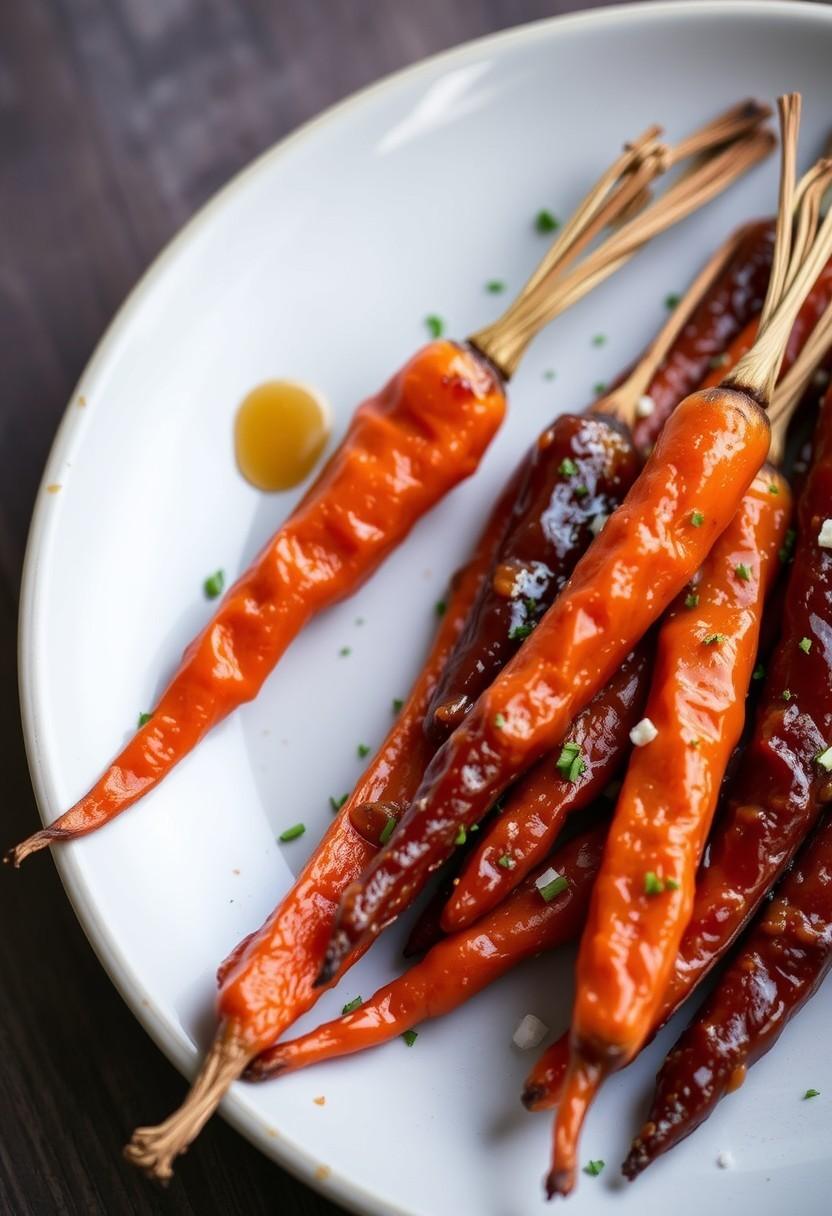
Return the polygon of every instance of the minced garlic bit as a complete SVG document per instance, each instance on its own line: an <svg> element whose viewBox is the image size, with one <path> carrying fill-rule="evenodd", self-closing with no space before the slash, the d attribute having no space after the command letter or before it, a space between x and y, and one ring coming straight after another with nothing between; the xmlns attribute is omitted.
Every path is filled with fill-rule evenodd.
<svg viewBox="0 0 832 1216"><path fill-rule="evenodd" d="M608 517L605 513L599 513L590 521L589 528L593 536L597 536L603 528L607 521Z"/></svg>
<svg viewBox="0 0 832 1216"><path fill-rule="evenodd" d="M636 724L631 730L629 734L630 740L635 747L642 747L653 741L658 736L658 731L651 719L646 716Z"/></svg>
<svg viewBox="0 0 832 1216"><path fill-rule="evenodd" d="M513 1035L513 1043L522 1050L529 1050L537 1047L542 1043L549 1031L549 1027L533 1014L526 1014L517 1025Z"/></svg>
<svg viewBox="0 0 832 1216"><path fill-rule="evenodd" d="M716 1162L719 1168L724 1169L732 1168L734 1164L734 1158L732 1153L727 1150L723 1150L717 1155Z"/></svg>
<svg viewBox="0 0 832 1216"><path fill-rule="evenodd" d="M635 409L636 418L646 418L652 415L655 409L655 400L650 396L645 394L639 397Z"/></svg>
<svg viewBox="0 0 832 1216"><path fill-rule="evenodd" d="M818 536L818 544L823 548L832 549L832 518L825 519L820 529Z"/></svg>

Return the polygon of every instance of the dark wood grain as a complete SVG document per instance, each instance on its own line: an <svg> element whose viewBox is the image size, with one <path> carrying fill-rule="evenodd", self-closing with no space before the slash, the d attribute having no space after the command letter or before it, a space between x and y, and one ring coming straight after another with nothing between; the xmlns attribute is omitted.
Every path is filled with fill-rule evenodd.
<svg viewBox="0 0 832 1216"><path fill-rule="evenodd" d="M359 86L436 50L498 28L579 6L534 0L179 0L5 0L0 5L0 555L0 717L6 766L1 837L10 844L37 823L19 725L15 649L17 594L27 529L37 484L57 422L82 368L113 312L149 261L198 206L252 157L306 118ZM83 937L49 860L44 856L18 875L0 873L0 1214L14 1216L157 1214L322 1216L337 1210L264 1159L217 1119L205 1131L167 1192L157 1191L122 1164L119 1151L131 1127L169 1111L184 1087L122 1003Z"/></svg>

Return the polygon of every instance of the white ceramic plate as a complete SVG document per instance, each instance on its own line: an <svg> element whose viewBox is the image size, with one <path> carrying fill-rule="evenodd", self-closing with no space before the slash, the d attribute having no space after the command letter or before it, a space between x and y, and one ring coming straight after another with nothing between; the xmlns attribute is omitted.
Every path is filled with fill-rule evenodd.
<svg viewBox="0 0 832 1216"><path fill-rule="evenodd" d="M656 119L679 136L737 98L799 88L805 93L804 159L816 153L828 130L832 10L802 4L695 3L634 7L545 22L469 45L405 72L337 108L255 163L193 221L153 267L117 317L78 386L49 459L28 551L21 623L22 695L29 758L45 822L84 791L156 696L186 642L210 615L201 580L218 566L236 575L290 508L297 495L258 496L235 470L231 444L232 413L245 391L264 378L284 374L318 384L332 400L340 434L356 402L378 386L424 338L422 318L438 311L460 337L496 314L501 301L483 290L493 276L517 288L543 249L531 218L544 205L564 216L622 142ZM734 223L774 209L776 168L774 162L661 241L539 339L513 387L511 416L476 478L452 495L357 596L315 623L290 650L256 703L230 719L145 802L95 837L56 853L63 879L87 933L114 981L164 1052L188 1074L210 1034L215 966L240 937L258 925L291 881L329 818L328 796L348 789L358 776L357 743L378 744L389 724L391 698L406 693L432 627L433 607L501 482L526 444L553 413L586 404L594 385L625 365L662 320L664 295L679 290ZM548 1155L549 1118L524 1113L517 1092L531 1059L509 1044L519 1016L533 1010L558 1031L567 1022L570 958L531 964L448 1020L425 1026L412 1050L401 1042L262 1087L236 1085L223 1112L254 1144L307 1181L359 1212L446 1216L515 1216L542 1210L540 1181ZM588 1121L581 1154L611 1163L600 1179L582 1177L573 1212L779 1212L797 1200L803 1213L826 1211L831 1182L832 1053L826 1050L832 992L821 995L703 1129L630 1188L616 1174L669 1034L609 1086ZM398 966L399 933L392 932L303 1025L330 1015L355 994L367 995ZM311 828L300 841L278 847L275 834L300 818ZM723 1148L737 1159L731 1172L715 1167ZM823 1092L815 1102L800 1101L810 1084Z"/></svg>

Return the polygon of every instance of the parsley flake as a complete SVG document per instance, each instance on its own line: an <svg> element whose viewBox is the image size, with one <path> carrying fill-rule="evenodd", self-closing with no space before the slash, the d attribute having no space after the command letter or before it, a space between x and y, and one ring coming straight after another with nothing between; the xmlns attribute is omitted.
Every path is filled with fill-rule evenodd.
<svg viewBox="0 0 832 1216"><path fill-rule="evenodd" d="M736 566L734 571L738 579L747 583L750 579L751 575L750 568L746 565L741 563Z"/></svg>
<svg viewBox="0 0 832 1216"><path fill-rule="evenodd" d="M516 867L516 861L508 854L503 854L498 860L497 864L504 869L510 870Z"/></svg>
<svg viewBox="0 0 832 1216"><path fill-rule="evenodd" d="M225 577L223 569L219 569L204 580L203 585L203 590L206 598L211 599L218 598L222 593L225 583Z"/></svg>
<svg viewBox="0 0 832 1216"><path fill-rule="evenodd" d="M150 721L153 715L147 712L141 712L138 717L138 724L137 722L139 728L143 727L146 723Z"/></svg>
<svg viewBox="0 0 832 1216"><path fill-rule="evenodd" d="M401 1036L408 1047L412 1047L418 1037L418 1033L415 1030L409 1029L402 1034Z"/></svg>
<svg viewBox="0 0 832 1216"><path fill-rule="evenodd" d="M445 322L441 317L435 314L431 314L425 317L424 322L426 328L430 336L434 339L438 339L443 335L445 328Z"/></svg>
<svg viewBox="0 0 832 1216"><path fill-rule="evenodd" d="M347 1015L359 1009L363 1004L363 1000L360 994L342 1006L342 1015Z"/></svg>
<svg viewBox="0 0 832 1216"><path fill-rule="evenodd" d="M601 1174L605 1166L605 1162L601 1159L590 1160L583 1170L584 1173L590 1176L596 1177Z"/></svg>
<svg viewBox="0 0 832 1216"><path fill-rule="evenodd" d="M535 218L534 225L537 232L541 234L549 234L557 230L560 226L560 222L549 209L541 209L537 214Z"/></svg>
<svg viewBox="0 0 832 1216"><path fill-rule="evenodd" d="M362 759L369 755L371 749L367 744L359 743L356 749L357 757Z"/></svg>
<svg viewBox="0 0 832 1216"><path fill-rule="evenodd" d="M558 468L559 473L563 476L570 477L577 475L578 471L578 467L574 461L569 457L565 457L561 462Z"/></svg>
<svg viewBox="0 0 832 1216"><path fill-rule="evenodd" d="M648 871L644 877L644 890L646 895L651 896L655 896L664 892L665 888L665 884L654 871Z"/></svg>
<svg viewBox="0 0 832 1216"><path fill-rule="evenodd" d="M704 521L704 514L696 509L695 511L691 512L689 519L692 526L697 527L701 527Z"/></svg>

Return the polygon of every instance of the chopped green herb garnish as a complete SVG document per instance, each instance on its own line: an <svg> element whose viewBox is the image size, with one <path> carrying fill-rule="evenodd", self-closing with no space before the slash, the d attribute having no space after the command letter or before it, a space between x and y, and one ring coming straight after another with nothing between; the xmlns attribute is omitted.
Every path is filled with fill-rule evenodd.
<svg viewBox="0 0 832 1216"><path fill-rule="evenodd" d="M804 1093L803 1098L804 1100L811 1099L815 1097L820 1096L820 1091L814 1088L810 1088Z"/></svg>
<svg viewBox="0 0 832 1216"><path fill-rule="evenodd" d="M665 884L654 871L649 871L645 874L644 883L644 892L649 896L655 896L664 892L665 888Z"/></svg>
<svg viewBox="0 0 832 1216"><path fill-rule="evenodd" d="M566 456L560 463L558 470L561 475L569 477L577 475L578 471L578 467L572 459Z"/></svg>
<svg viewBox="0 0 832 1216"><path fill-rule="evenodd" d="M750 568L746 565L741 563L736 566L734 571L738 579L747 583L750 579L751 575Z"/></svg>
<svg viewBox="0 0 832 1216"><path fill-rule="evenodd" d="M425 317L424 323L429 334L432 338L437 339L444 334L445 322L439 315L431 314Z"/></svg>
<svg viewBox="0 0 832 1216"><path fill-rule="evenodd" d="M535 218L535 227L537 231L542 234L549 234L557 230L560 226L560 222L549 209L541 209L537 214Z"/></svg>
<svg viewBox="0 0 832 1216"><path fill-rule="evenodd" d="M725 366L730 362L728 352L722 352L724 353L714 356L709 361L709 368L714 369Z"/></svg>
<svg viewBox="0 0 832 1216"><path fill-rule="evenodd" d="M363 998L359 995L348 1002L342 1007L342 1015L347 1015L359 1009L363 1003Z"/></svg>
<svg viewBox="0 0 832 1216"><path fill-rule="evenodd" d="M792 693L790 689L784 689L781 694L781 698L783 701L788 703L792 698Z"/></svg>
<svg viewBox="0 0 832 1216"><path fill-rule="evenodd" d="M494 718L494 724L496 728L501 730L505 727L506 723L505 717L502 713L498 712Z"/></svg>
<svg viewBox="0 0 832 1216"><path fill-rule="evenodd" d="M592 341L592 345L596 347L600 347L606 344L607 338L605 334L600 333L593 336Z"/></svg>
<svg viewBox="0 0 832 1216"><path fill-rule="evenodd" d="M684 603L685 607L690 609L698 606L699 602L699 597L698 593L692 592L686 596Z"/></svg>
<svg viewBox="0 0 832 1216"><path fill-rule="evenodd" d="M774 483L770 483L768 487L769 493L773 495L779 495L779 486Z"/></svg>
<svg viewBox="0 0 832 1216"><path fill-rule="evenodd" d="M401 711L404 705L404 701L399 698L394 698L392 701L392 711L397 714Z"/></svg>
<svg viewBox="0 0 832 1216"><path fill-rule="evenodd" d="M447 603L443 600L438 600L435 605L435 611L436 615L440 618L444 616L447 610Z"/></svg>
<svg viewBox="0 0 832 1216"><path fill-rule="evenodd" d="M285 843L296 839L304 834L306 829L304 823L298 823L286 829L279 835L278 840Z"/></svg>
<svg viewBox="0 0 832 1216"><path fill-rule="evenodd" d="M337 799L333 796L329 796L329 803L331 808L334 813L338 811L344 804L347 800L349 795L345 793L341 797Z"/></svg>
<svg viewBox="0 0 832 1216"><path fill-rule="evenodd" d="M676 308L680 302L681 296L676 293L670 293L665 298L664 302L665 306L668 310L672 310Z"/></svg>
<svg viewBox="0 0 832 1216"><path fill-rule="evenodd" d="M584 1168L583 1172L588 1175L594 1177L600 1175L605 1166L604 1160L599 1159L597 1160L590 1160Z"/></svg>
<svg viewBox="0 0 832 1216"><path fill-rule="evenodd" d="M485 286L488 293L495 294L502 294L506 289L506 285L504 281L498 280L488 280Z"/></svg>
<svg viewBox="0 0 832 1216"><path fill-rule="evenodd" d="M553 381L556 377L556 371L552 369L546 369L543 373L543 379L549 381Z"/></svg>
<svg viewBox="0 0 832 1216"><path fill-rule="evenodd" d="M606 382L596 382L593 387L593 390L596 396L600 396L604 394L607 390L608 386Z"/></svg>
<svg viewBox="0 0 832 1216"><path fill-rule="evenodd" d="M552 902L559 894L568 889L569 885L568 879L564 875L559 875L542 887L538 888L540 895L546 903Z"/></svg>
<svg viewBox="0 0 832 1216"><path fill-rule="evenodd" d="M799 649L806 654L809 654L812 648L812 640L804 636L798 644Z"/></svg>
<svg viewBox="0 0 832 1216"><path fill-rule="evenodd" d="M780 549L778 554L779 558L782 563L786 563L792 558L796 537L796 531L790 528L786 533L784 539L784 544Z"/></svg>
<svg viewBox="0 0 832 1216"><path fill-rule="evenodd" d="M679 882L673 878L668 878L665 883L666 888L669 890L678 890L680 886Z"/></svg>
<svg viewBox="0 0 832 1216"><path fill-rule="evenodd" d="M509 854L503 854L498 860L497 864L502 868L510 870L515 868L516 862Z"/></svg>
<svg viewBox="0 0 832 1216"><path fill-rule="evenodd" d="M401 1036L408 1047L412 1047L418 1037L418 1033L415 1030L409 1029L402 1034Z"/></svg>
<svg viewBox="0 0 832 1216"><path fill-rule="evenodd" d="M523 640L535 629L535 622L526 622L511 628L508 635L510 640Z"/></svg>
<svg viewBox="0 0 832 1216"><path fill-rule="evenodd" d="M690 519L691 526L700 527L704 521L704 514L696 509L695 511L691 512Z"/></svg>
<svg viewBox="0 0 832 1216"><path fill-rule="evenodd" d="M394 816L390 816L387 820L379 836L379 843L384 846L390 839L397 825L397 820Z"/></svg>
<svg viewBox="0 0 832 1216"><path fill-rule="evenodd" d="M339 651L339 657L348 657L352 652L351 647L347 646L343 646Z"/></svg>
<svg viewBox="0 0 832 1216"><path fill-rule="evenodd" d="M574 783L586 770L587 766L581 755L581 748L579 744L570 741L563 744L560 754L556 763L557 768L565 778Z"/></svg>
<svg viewBox="0 0 832 1216"><path fill-rule="evenodd" d="M467 841L467 830L465 825L461 825L458 830L454 840L455 846L463 846Z"/></svg>
<svg viewBox="0 0 832 1216"><path fill-rule="evenodd" d="M722 633L709 633L703 640L705 645L720 645L726 641L727 639L726 635Z"/></svg>
<svg viewBox="0 0 832 1216"><path fill-rule="evenodd" d="M150 721L153 715L147 712L141 712L138 717L138 726L139 728L143 727L146 723Z"/></svg>
<svg viewBox="0 0 832 1216"><path fill-rule="evenodd" d="M219 569L204 580L203 588L206 598L211 599L215 599L221 595L225 584L225 577L223 569Z"/></svg>
<svg viewBox="0 0 832 1216"><path fill-rule="evenodd" d="M584 484L578 484L574 489L574 493L576 497L581 498L586 497L589 493L589 488Z"/></svg>
<svg viewBox="0 0 832 1216"><path fill-rule="evenodd" d="M758 663L755 667L751 678L755 681L762 680L765 676L765 668L762 663Z"/></svg>
<svg viewBox="0 0 832 1216"><path fill-rule="evenodd" d="M364 758L369 754L371 749L367 744L359 743L356 750L358 758Z"/></svg>

